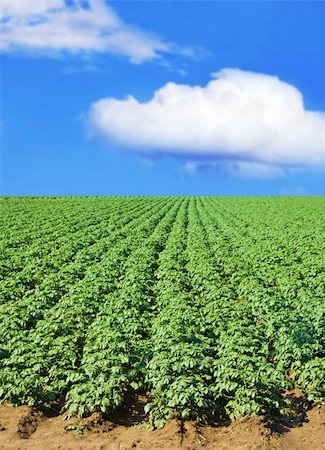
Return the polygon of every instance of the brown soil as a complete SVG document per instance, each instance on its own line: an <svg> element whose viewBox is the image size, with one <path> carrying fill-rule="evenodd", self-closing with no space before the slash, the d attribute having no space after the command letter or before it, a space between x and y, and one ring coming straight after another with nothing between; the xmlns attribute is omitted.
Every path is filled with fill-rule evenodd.
<svg viewBox="0 0 325 450"><path fill-rule="evenodd" d="M32 408L24 406L15 408L7 406L0 406L0 449L29 450L33 449L48 450L58 449L65 450L130 450L134 449L143 450L215 450L262 450L266 449L283 450L325 450L325 407L317 407L311 410L302 419L287 421L276 421L269 418L255 416L242 418L227 426L213 427L209 426L199 427L191 422L180 423L176 420L169 421L163 429L148 432L139 425L143 419L143 403L141 399L129 407L127 411L121 411L108 419L103 417L100 413L95 413L86 419L74 419L64 420L63 416L46 417Z"/></svg>

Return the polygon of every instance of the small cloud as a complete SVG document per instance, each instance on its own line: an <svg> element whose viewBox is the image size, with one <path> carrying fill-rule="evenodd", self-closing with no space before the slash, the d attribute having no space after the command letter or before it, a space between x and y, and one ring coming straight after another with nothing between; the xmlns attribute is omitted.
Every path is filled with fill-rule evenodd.
<svg viewBox="0 0 325 450"><path fill-rule="evenodd" d="M325 169L325 113L321 111L310 111L305 108L301 92L295 87L274 76L235 69L223 69L204 87L170 82L155 92L150 101L142 103L131 96L121 100L110 97L99 100L92 105L88 115L88 126L94 136L100 136L113 141L122 148L134 153L150 156L168 155L191 161L200 161L184 164L185 173L192 174L199 168L225 170L232 175L241 177L270 178L281 176L287 171L302 170Z"/></svg>
<svg viewBox="0 0 325 450"><path fill-rule="evenodd" d="M94 73L103 72L103 70L99 69L96 65L92 64L84 64L86 65L78 66L68 65L64 67L60 72L67 75L71 75L83 73ZM105 70L105 73L109 71Z"/></svg>
<svg viewBox="0 0 325 450"><path fill-rule="evenodd" d="M145 158L139 158L140 161L143 167L147 168L151 168L155 165L155 161L153 159Z"/></svg>
<svg viewBox="0 0 325 450"><path fill-rule="evenodd" d="M5 52L20 52L52 56L67 53L73 54L110 53L126 56L132 63L137 64L153 60L163 60L165 55L179 55L192 58L200 55L203 50L188 47L184 47L165 41L158 36L133 26L123 21L104 0L1 0L0 25L1 42L0 51Z"/></svg>
<svg viewBox="0 0 325 450"><path fill-rule="evenodd" d="M260 180L277 178L285 175L285 171L280 167L274 165L247 161L223 160L210 160L204 161L187 161L182 168L182 173L187 176L192 176L198 173L229 175L233 177L245 179L251 178L260 179Z"/></svg>
<svg viewBox="0 0 325 450"><path fill-rule="evenodd" d="M185 163L182 169L182 173L188 176L192 176L196 174L200 168L199 162L189 161Z"/></svg>
<svg viewBox="0 0 325 450"><path fill-rule="evenodd" d="M307 190L302 186L296 186L292 188L285 188L280 190L279 195L286 196L303 196L308 195Z"/></svg>
<svg viewBox="0 0 325 450"><path fill-rule="evenodd" d="M270 179L277 178L281 176L285 175L285 170L278 166L271 164L266 164L257 162L243 161L231 161L226 164L227 169L230 174L237 177L242 178Z"/></svg>
<svg viewBox="0 0 325 450"><path fill-rule="evenodd" d="M186 77L188 74L187 70L183 68L179 68L181 69L178 69L178 73L183 77Z"/></svg>

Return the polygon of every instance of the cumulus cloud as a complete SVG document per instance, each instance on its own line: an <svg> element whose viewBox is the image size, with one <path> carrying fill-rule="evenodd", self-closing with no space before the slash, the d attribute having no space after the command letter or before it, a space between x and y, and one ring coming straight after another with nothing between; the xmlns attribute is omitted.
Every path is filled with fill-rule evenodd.
<svg viewBox="0 0 325 450"><path fill-rule="evenodd" d="M196 52L191 47L185 48L164 41L156 36L125 23L118 16L107 4L105 0L1 0L0 13L0 51L5 52L21 51L25 52L52 53L64 52L75 53L114 53L126 56L134 63L140 63L148 60L159 59L164 54L170 53L191 56Z"/></svg>
<svg viewBox="0 0 325 450"><path fill-rule="evenodd" d="M154 93L150 101L142 103L131 96L125 99L105 98L94 103L89 112L89 126L93 135L101 135L114 141L124 148L149 155L167 154L185 158L189 161L211 160L228 161L229 170L244 175L250 176L254 173L276 176L283 174L281 166L300 167L325 166L325 113L306 110L301 92L295 87L274 76L235 69L224 69L213 75L213 79L204 87L181 84L169 83Z"/></svg>

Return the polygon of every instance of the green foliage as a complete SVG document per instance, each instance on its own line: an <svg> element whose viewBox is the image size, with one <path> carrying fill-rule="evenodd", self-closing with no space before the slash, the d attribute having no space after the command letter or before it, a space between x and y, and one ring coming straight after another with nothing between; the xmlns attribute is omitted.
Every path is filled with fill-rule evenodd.
<svg viewBox="0 0 325 450"><path fill-rule="evenodd" d="M201 421L215 420L222 416L234 418L246 415L281 412L290 409L289 400L283 394L294 387L300 390L311 404L324 403L325 364L324 360L325 238L325 217L324 198L113 197L53 198L4 198L0 200L2 209L0 247L0 400L43 407L65 399L63 408L69 416L86 416L95 411L110 412L122 405L131 392L146 392L149 399L146 409L150 426L159 427L171 417Z"/></svg>

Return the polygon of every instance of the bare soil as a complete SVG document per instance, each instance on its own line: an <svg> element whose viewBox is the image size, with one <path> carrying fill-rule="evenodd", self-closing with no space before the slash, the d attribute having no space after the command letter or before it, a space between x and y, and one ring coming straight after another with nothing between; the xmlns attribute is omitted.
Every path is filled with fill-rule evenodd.
<svg viewBox="0 0 325 450"><path fill-rule="evenodd" d="M182 423L176 420L169 421L164 428L153 431L148 431L140 427L143 420L143 403L141 399L125 411L120 412L109 418L105 418L98 412L85 419L74 419L64 420L64 416L49 417L30 407L24 406L18 407L0 406L0 449L31 450L29 449L51 450L55 449L70 450L82 449L89 450L194 450L245 450L262 450L266 449L283 450L325 450L325 407L317 407L309 411L304 415L291 420L277 420L260 416L246 417L236 421L231 424L218 427L206 426L200 427L191 422Z"/></svg>

